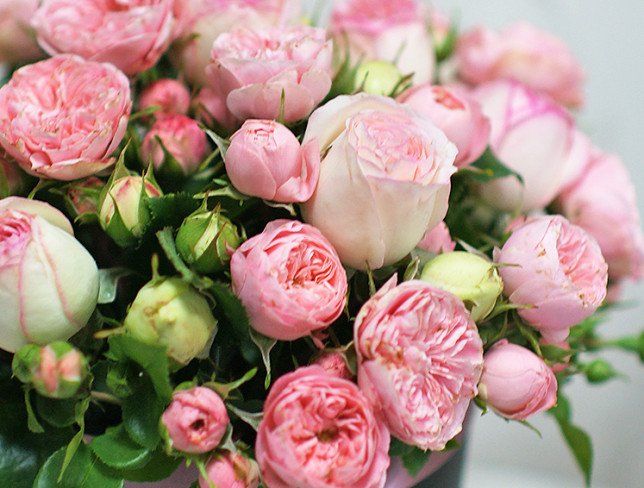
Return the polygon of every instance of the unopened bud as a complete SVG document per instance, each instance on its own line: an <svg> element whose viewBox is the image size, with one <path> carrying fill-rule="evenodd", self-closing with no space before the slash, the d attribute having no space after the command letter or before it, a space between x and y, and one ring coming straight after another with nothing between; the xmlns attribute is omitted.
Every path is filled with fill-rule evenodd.
<svg viewBox="0 0 644 488"><path fill-rule="evenodd" d="M591 383L601 383L609 380L618 375L610 363L602 359L597 359L585 366L584 371L588 381Z"/></svg>
<svg viewBox="0 0 644 488"><path fill-rule="evenodd" d="M363 62L357 69L354 82L356 91L359 89L368 94L387 96L391 95L394 90L400 82L402 75L396 66L391 62L379 60Z"/></svg>

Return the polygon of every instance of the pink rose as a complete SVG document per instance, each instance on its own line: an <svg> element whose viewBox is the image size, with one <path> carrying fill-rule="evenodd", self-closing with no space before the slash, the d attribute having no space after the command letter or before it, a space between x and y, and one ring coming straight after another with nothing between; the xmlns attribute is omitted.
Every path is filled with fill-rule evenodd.
<svg viewBox="0 0 644 488"><path fill-rule="evenodd" d="M463 91L453 88L424 84L409 89L398 97L398 101L407 105L428 118L445 133L449 140L455 144L458 150L455 165L459 167L465 166L473 162L481 156L488 145L490 134L490 121L483 115L479 103L468 97Z"/></svg>
<svg viewBox="0 0 644 488"><path fill-rule="evenodd" d="M256 488L259 486L260 478L259 468L256 462L237 452L226 451L222 454L218 453L207 462L206 469L208 480L200 476L198 485L202 488L211 488L211 483L217 487L226 488Z"/></svg>
<svg viewBox="0 0 644 488"><path fill-rule="evenodd" d="M277 119L283 107L283 122L290 123L306 118L328 93L331 86L332 42L326 40L326 32L322 29L305 26L259 30L239 29L220 35L214 42L211 53L212 61L206 69L208 85L225 104L228 110L240 121L251 118L266 119Z"/></svg>
<svg viewBox="0 0 644 488"><path fill-rule="evenodd" d="M162 116L157 120L145 136L141 145L141 156L144 163L152 162L155 168L159 169L167 165L164 149L173 157L180 167L184 175L189 175L196 172L207 153L209 149L205 132L201 129L196 121L184 115L175 114Z"/></svg>
<svg viewBox="0 0 644 488"><path fill-rule="evenodd" d="M559 202L564 214L573 223L581 227L597 240L602 253L608 264L608 270L610 278L617 281L624 278L638 279L644 277L644 241L634 186L626 168L621 160L616 156L606 154L594 149L583 172L577 180L559 196Z"/></svg>
<svg viewBox="0 0 644 488"><path fill-rule="evenodd" d="M154 66L171 42L174 25L173 7L175 0L138 0L116 1L94 0L43 0L33 19L33 24L36 30L38 41L42 48L51 55L69 53L76 54L88 60L111 63L128 75L135 75Z"/></svg>
<svg viewBox="0 0 644 488"><path fill-rule="evenodd" d="M154 106L159 108L155 115L179 114L186 115L190 107L190 93L185 85L176 79L164 78L156 81L145 88L142 92L139 101L139 109L144 110Z"/></svg>
<svg viewBox="0 0 644 488"><path fill-rule="evenodd" d="M495 344L484 356L484 366L479 385L480 395L495 412L504 417L516 420L524 420L539 412L548 410L554 406L557 400L557 382L553 372L542 359L528 349L511 343L504 339Z"/></svg>
<svg viewBox="0 0 644 488"><path fill-rule="evenodd" d="M309 120L303 143L317 139L323 157L318 185L312 197L303 207L304 220L319 228L334 246L345 264L360 269L376 269L396 262L414 249L426 231L439 223L446 214L456 148L437 127L408 108L388 98L374 95L360 94L352 96L339 96L314 112Z"/></svg>
<svg viewBox="0 0 644 488"><path fill-rule="evenodd" d="M480 190L482 198L496 208L508 211L520 210L527 211L543 208L551 202L565 181L568 171L567 167L573 157L576 132L573 119L567 111L549 99L516 82L510 81L498 81L480 86L472 94L481 105L484 113L491 122L490 146L497 157L505 164L523 177L523 186L516 177L510 176L494 180L481 186Z"/></svg>
<svg viewBox="0 0 644 488"><path fill-rule="evenodd" d="M326 351L312 363L319 366L329 374L336 377L349 380L353 378L353 375L348 367L346 355L341 352L337 351Z"/></svg>
<svg viewBox="0 0 644 488"><path fill-rule="evenodd" d="M85 214L93 214L98 212L98 202L101 191L105 184L102 180L96 177L90 177L70 184L66 187L65 198L68 211L74 217Z"/></svg>
<svg viewBox="0 0 644 488"><path fill-rule="evenodd" d="M429 231L426 232L422 239L417 245L418 248L434 254L439 254L449 252L455 250L456 243L452 240L449 229L444 222L441 222Z"/></svg>
<svg viewBox="0 0 644 488"><path fill-rule="evenodd" d="M361 59L395 61L398 68L404 74L414 74L414 83L431 82L434 70L434 50L425 17L425 11L416 0L399 0L395 2L388 0L342 0L335 2L330 25L330 32L342 52L347 42L351 52L351 56L354 61Z"/></svg>
<svg viewBox="0 0 644 488"><path fill-rule="evenodd" d="M581 228L571 224L563 216L533 217L513 232L501 250L495 250L494 262L506 265L498 269L504 283L504 293L512 303L526 305L532 307L519 310L519 315L541 332L547 342L558 342L566 338L570 327L577 324L595 312L606 296L607 276L607 266L596 241Z"/></svg>
<svg viewBox="0 0 644 488"><path fill-rule="evenodd" d="M258 430L255 451L264 482L268 488L308 487L313 488L353 487L370 488L383 487L389 462L388 452L390 436L388 431L375 415L367 400L355 384L349 381L329 375L320 367L308 366L282 376L272 387L264 405L264 416Z"/></svg>
<svg viewBox="0 0 644 488"><path fill-rule="evenodd" d="M58 340L66 340L85 326L96 306L99 286L98 269L91 255L73 236L72 226L65 216L53 207L44 202L16 197L0 199L0 295L0 309L3 315L0 324L0 348L13 353L28 342L43 345Z"/></svg>
<svg viewBox="0 0 644 488"><path fill-rule="evenodd" d="M39 0L0 0L0 63L22 63L35 60L43 57L43 54L35 41L30 23L31 18L37 9Z"/></svg>
<svg viewBox="0 0 644 488"><path fill-rule="evenodd" d="M73 349L58 358L55 351L51 346L48 345L40 349L40 366L34 377L34 381L41 382L48 395L54 395L58 392L60 382L75 383L80 383L81 377L81 371L84 359L77 349Z"/></svg>
<svg viewBox="0 0 644 488"><path fill-rule="evenodd" d="M226 100L221 98L216 90L206 87L202 87L193 99L193 105L196 118L209 127L214 127L219 133L229 133L239 126L239 122L226 106Z"/></svg>
<svg viewBox="0 0 644 488"><path fill-rule="evenodd" d="M318 144L314 139L302 146L292 132L280 123L269 120L247 120L243 125L231 138L229 147L225 157L226 172L234 186L243 193L269 200L287 203L304 202L310 198L317 184L320 168L320 156Z"/></svg>
<svg viewBox="0 0 644 488"><path fill-rule="evenodd" d="M175 3L175 14L178 18L183 35L191 36L182 40L177 49L175 60L187 80L191 83L198 86L206 84L207 79L205 69L210 61L212 46L216 38L221 34L242 26L253 29L283 26L291 24L298 20L301 15L301 0L186 0Z"/></svg>
<svg viewBox="0 0 644 488"><path fill-rule="evenodd" d="M218 446L223 437L230 422L224 403L217 393L205 387L196 386L188 390L175 391L170 404L164 412L161 418L161 424L167 432L170 446L175 449L186 453L197 454L209 452Z"/></svg>
<svg viewBox="0 0 644 488"><path fill-rule="evenodd" d="M347 279L346 274L333 247L315 227L296 221L278 220L269 223L262 233L248 240L235 251L230 263L233 289L246 308L253 328L264 335L282 340L294 340L326 327L338 318L344 308L347 289Z"/></svg>
<svg viewBox="0 0 644 488"><path fill-rule="evenodd" d="M460 432L470 402L477 394L477 384L482 371L483 347L476 326L460 299L445 291L420 281L408 281L396 287L394 277L361 307L354 326L354 338L358 360L358 384L373 406L382 414L391 433L404 442L423 449L442 450L447 442Z"/></svg>
<svg viewBox="0 0 644 488"><path fill-rule="evenodd" d="M518 81L537 91L550 96L562 104L570 106L580 106L583 102L583 86L584 76L581 66L564 43L552 35L525 23L519 23L510 26L499 34L484 27L478 27L462 35L458 42L456 53L460 75L467 83L478 84L499 79L510 79Z"/></svg>
<svg viewBox="0 0 644 488"><path fill-rule="evenodd" d="M21 68L14 73L10 81L0 89L0 143L25 171L37 176L61 180L73 180L96 173L112 165L115 161L111 156L124 136L131 107L129 82L125 76L110 64L85 61L77 56L61 55Z"/></svg>

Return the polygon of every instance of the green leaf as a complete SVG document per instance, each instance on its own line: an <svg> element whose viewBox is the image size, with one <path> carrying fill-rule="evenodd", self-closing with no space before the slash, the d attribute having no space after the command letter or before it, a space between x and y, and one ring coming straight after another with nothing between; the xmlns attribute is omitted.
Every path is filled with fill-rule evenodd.
<svg viewBox="0 0 644 488"><path fill-rule="evenodd" d="M277 343L277 339L270 338L263 335L250 328L249 331L251 339L260 350L262 358L266 371L266 376L264 385L267 390L270 385L271 381L271 371L270 352Z"/></svg>
<svg viewBox="0 0 644 488"><path fill-rule="evenodd" d="M82 442L84 436L85 426L84 418L86 412L89 407L90 401L89 397L88 397L78 402L75 406L75 420L79 427L78 431L71 440L64 450L64 454L59 474L57 479L59 483L63 478L65 472L71 463L80 446L83 445Z"/></svg>
<svg viewBox="0 0 644 488"><path fill-rule="evenodd" d="M539 343L539 339L535 330L528 326L524 324L518 316L516 316L514 321L517 328L521 334L529 343L536 354L542 357L541 346Z"/></svg>
<svg viewBox="0 0 644 488"><path fill-rule="evenodd" d="M199 290L204 290L210 286L211 286L211 280L201 278L201 277L190 269L185 263L177 251L172 227L166 227L157 233L157 238L166 256L176 270L176 271L180 273L183 279Z"/></svg>
<svg viewBox="0 0 644 488"><path fill-rule="evenodd" d="M488 182L493 180L510 176L514 176L523 184L523 179L521 175L505 165L500 161L489 147L488 147L481 157L471 165L461 170L462 171L469 175L470 178L480 183Z"/></svg>
<svg viewBox="0 0 644 488"><path fill-rule="evenodd" d="M403 442L395 437L391 437L389 449L389 456L393 457L394 456L402 456L411 452L414 448L414 446L411 446Z"/></svg>
<svg viewBox="0 0 644 488"><path fill-rule="evenodd" d="M202 385L211 388L217 392L222 399L226 400L230 393L232 391L238 388L245 383L251 380L255 376L257 372L257 368L253 368L247 372L239 379L235 381L224 384L215 382L209 382Z"/></svg>
<svg viewBox="0 0 644 488"><path fill-rule="evenodd" d="M410 451L401 456L402 463L408 473L412 478L416 476L422 469L426 464L430 456L431 452L430 450L424 451L415 447Z"/></svg>
<svg viewBox="0 0 644 488"><path fill-rule="evenodd" d="M242 420L252 427L257 432L260 423L263 418L263 412L258 412L254 413L245 411L236 407L229 403L227 406L229 410Z"/></svg>
<svg viewBox="0 0 644 488"><path fill-rule="evenodd" d="M77 400L73 398L69 399L52 399L38 395L36 398L35 404L36 410L41 418L53 426L61 428L71 426L75 421L75 407Z"/></svg>
<svg viewBox="0 0 644 488"><path fill-rule="evenodd" d="M123 425L121 424L115 427L108 428L104 434L96 437L92 440L89 446L93 453L104 463L108 466L117 469L137 470L145 466L152 456L152 451L140 446L129 437Z"/></svg>
<svg viewBox="0 0 644 488"><path fill-rule="evenodd" d="M201 127L215 144L220 151L223 158L225 158L228 149L230 145L230 141L218 135L217 133L202 125Z"/></svg>
<svg viewBox="0 0 644 488"><path fill-rule="evenodd" d="M162 449L158 449L152 453L149 461L142 468L135 470L121 470L120 472L125 479L138 482L150 482L163 480L168 478L178 467L182 460L180 457L169 457Z"/></svg>
<svg viewBox="0 0 644 488"><path fill-rule="evenodd" d="M40 424L34 412L31 402L31 397L30 399L32 389L29 387L25 387L24 392L24 402L27 415L27 425L30 432L37 433L43 433L44 431L43 427Z"/></svg>
<svg viewBox="0 0 644 488"><path fill-rule="evenodd" d="M188 193L179 192L177 193L172 193L153 198L148 198L146 202L148 207L151 219L147 227L146 231L156 231L165 227L179 227L186 217L199 208L199 201L195 199Z"/></svg>
<svg viewBox="0 0 644 488"><path fill-rule="evenodd" d="M144 377L141 381L134 393L123 400L122 409L123 424L129 435L136 443L150 450L155 450L161 439L159 431L159 421L166 405L155 393L155 390L150 380Z"/></svg>
<svg viewBox="0 0 644 488"><path fill-rule="evenodd" d="M98 304L109 304L114 302L116 298L118 283L120 279L133 273L130 269L120 267L113 268L101 269L99 271L99 289Z"/></svg>

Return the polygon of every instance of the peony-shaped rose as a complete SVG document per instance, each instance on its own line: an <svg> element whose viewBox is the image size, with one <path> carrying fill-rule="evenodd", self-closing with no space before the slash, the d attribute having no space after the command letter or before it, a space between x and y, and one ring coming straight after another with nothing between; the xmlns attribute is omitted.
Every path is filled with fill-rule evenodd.
<svg viewBox="0 0 644 488"><path fill-rule="evenodd" d="M128 75L135 75L155 65L172 40L175 19L173 15L174 0L83 0L43 0L32 21L40 46L51 55L69 53L78 55L88 60L111 63Z"/></svg>
<svg viewBox="0 0 644 488"><path fill-rule="evenodd" d="M349 368L346 355L345 353L336 350L324 351L320 356L315 359L314 364L320 367L329 374L336 377L350 380L354 376Z"/></svg>
<svg viewBox="0 0 644 488"><path fill-rule="evenodd" d="M206 387L197 386L187 390L175 391L172 397L172 401L162 415L161 420L161 428L167 439L168 445L172 448L185 453L199 454L211 451L220 443L230 422L224 402L217 393Z"/></svg>
<svg viewBox="0 0 644 488"><path fill-rule="evenodd" d="M431 253L436 254L444 253L452 251L455 249L456 243L452 240L449 229L445 223L446 222L441 222L430 230L426 232L421 241L417 245L418 248Z"/></svg>
<svg viewBox="0 0 644 488"><path fill-rule="evenodd" d="M608 264L608 270L611 280L618 281L624 278L638 279L644 276L644 241L634 186L626 168L619 157L603 153L595 148L581 176L566 190L559 197L558 202L567 218L574 224L578 225L596 239Z"/></svg>
<svg viewBox="0 0 644 488"><path fill-rule="evenodd" d="M522 210L529 211L543 208L552 201L563 184L568 173L567 166L576 154L573 150L576 132L573 119L569 113L550 99L515 81L498 81L482 85L473 92L473 96L481 105L484 113L491 121L491 133L490 146L497 157L507 166L522 176L524 185L514 175L496 179L481 186L480 191L482 198L496 208L508 211Z"/></svg>
<svg viewBox="0 0 644 488"><path fill-rule="evenodd" d="M396 287L394 277L362 306L354 324L354 338L358 360L358 384L371 403L382 414L391 433L404 442L422 449L442 450L447 442L460 432L470 401L477 395L477 387L483 364L483 346L476 327L460 299L450 293L420 281L407 281Z"/></svg>
<svg viewBox="0 0 644 488"><path fill-rule="evenodd" d="M282 115L283 122L290 123L306 118L328 93L331 86L332 42L326 40L326 32L322 29L305 26L259 30L239 29L220 35L214 42L211 53L212 61L206 69L209 88L213 90L215 96L224 102L228 111L240 121L251 118L264 119L276 119Z"/></svg>
<svg viewBox="0 0 644 488"><path fill-rule="evenodd" d="M195 173L208 152L208 146L206 134L195 120L183 115L173 114L160 117L149 130L143 139L140 150L142 159L146 163L151 161L156 169L165 170L170 174L189 175ZM174 161L172 167L166 156L166 151Z"/></svg>
<svg viewBox="0 0 644 488"><path fill-rule="evenodd" d="M294 340L326 327L338 318L344 308L347 289L347 276L333 247L315 227L296 221L278 220L269 223L262 233L248 240L234 252L230 263L233 290L245 307L252 327L263 335L282 340Z"/></svg>
<svg viewBox="0 0 644 488"><path fill-rule="evenodd" d="M545 411L553 407L557 400L557 382L554 374L544 361L530 350L503 339L494 345L484 356L484 366L479 385L480 397L496 412L506 418L517 420L524 420L539 412Z"/></svg>
<svg viewBox="0 0 644 488"><path fill-rule="evenodd" d="M97 266L89 252L74 238L71 224L63 214L51 206L43 202L15 197L0 199L0 309L2 313L0 320L0 348L12 352L29 343L44 345L54 341L67 339L85 326L97 304L99 283Z"/></svg>
<svg viewBox="0 0 644 488"><path fill-rule="evenodd" d="M539 330L547 342L559 342L566 338L571 327L594 313L606 297L607 275L607 266L597 242L581 228L568 222L564 217L557 215L530 218L521 226L514 230L502 249L495 251L494 261L503 265L499 270L504 284L504 293L512 303L528 306L518 311L520 316Z"/></svg>
<svg viewBox="0 0 644 488"><path fill-rule="evenodd" d="M488 145L490 134L490 122L483 114L478 103L459 89L424 84L408 89L398 97L398 101L407 105L428 118L445 133L449 140L456 145L458 152L455 162L455 166L462 167L473 162L482 155Z"/></svg>
<svg viewBox="0 0 644 488"><path fill-rule="evenodd" d="M124 136L131 108L130 89L128 79L110 64L85 61L77 56L61 55L21 68L14 73L10 81L0 89L0 143L25 171L40 177L62 180L78 179L101 171L114 163L114 159L110 157Z"/></svg>
<svg viewBox="0 0 644 488"><path fill-rule="evenodd" d="M217 453L209 460L206 466L207 480L202 475L199 479L199 486L202 488L211 488L213 483L216 487L229 488L258 488L260 480L260 473L257 463L253 460L246 457L238 452L226 451L223 453Z"/></svg>
<svg viewBox="0 0 644 488"><path fill-rule="evenodd" d="M395 262L402 258L416 246L426 232L442 221L446 213L456 149L443 133L429 121L389 98L365 94L337 97L314 112L309 120L303 143L317 138L323 157L318 185L312 197L303 207L303 214L306 221L319 228L337 250L344 264L361 269L376 269Z"/></svg>
<svg viewBox="0 0 644 488"><path fill-rule="evenodd" d="M141 92L139 103L139 109L144 110L153 107L158 107L155 115L179 114L186 115L190 107L190 93L185 85L181 82L177 80L169 78L160 79L149 85Z"/></svg>
<svg viewBox="0 0 644 488"><path fill-rule="evenodd" d="M317 184L320 168L320 156L318 144L312 139L302 146L292 132L280 123L269 120L247 120L231 138L229 147L225 157L226 172L234 186L243 193L269 200L286 203L303 202L310 198Z"/></svg>
<svg viewBox="0 0 644 488"><path fill-rule="evenodd" d="M304 487L315 488L354 487L375 488L384 486L389 460L388 452L390 436L386 428L377 417L365 397L355 384L347 380L331 376L318 366L308 366L294 371L281 377L272 387L264 405L264 416L258 430L255 451L264 483L270 488Z"/></svg>
<svg viewBox="0 0 644 488"><path fill-rule="evenodd" d="M425 11L417 0L400 0L393 2L389 0L342 0L335 2L330 25L330 31L341 51L345 49L347 42L353 60L361 59L394 61L402 74L413 74L414 83L424 83L432 80L435 65L434 52L432 41L425 18Z"/></svg>
<svg viewBox="0 0 644 488"><path fill-rule="evenodd" d="M30 23L31 18L37 9L39 0L0 0L0 63L22 63L40 58L44 55L35 41Z"/></svg>
<svg viewBox="0 0 644 488"><path fill-rule="evenodd" d="M560 39L527 23L518 23L510 26L499 34L484 27L478 27L462 35L458 41L456 53L460 76L466 81L475 85L498 79L510 79L518 81L537 91L550 96L561 104L572 106L580 106L583 102L583 87L584 75L580 65L568 48Z"/></svg>

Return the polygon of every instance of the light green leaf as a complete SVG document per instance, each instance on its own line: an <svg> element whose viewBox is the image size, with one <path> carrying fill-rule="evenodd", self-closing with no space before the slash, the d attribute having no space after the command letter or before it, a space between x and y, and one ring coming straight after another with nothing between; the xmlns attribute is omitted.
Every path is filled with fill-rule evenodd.
<svg viewBox="0 0 644 488"><path fill-rule="evenodd" d="M251 339L260 350L262 358L266 371L266 376L264 385L267 390L270 385L271 381L271 373L270 352L277 343L277 340L272 338L267 337L250 328L249 331Z"/></svg>

